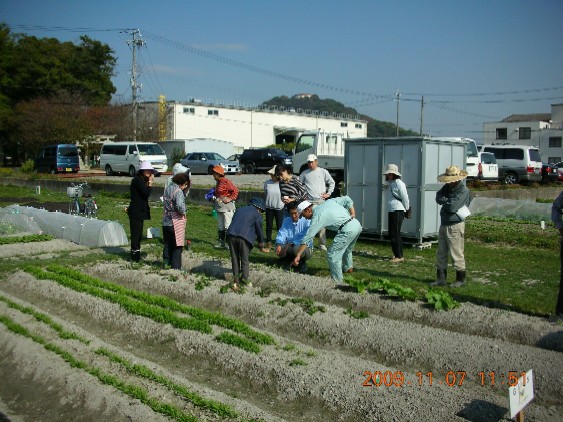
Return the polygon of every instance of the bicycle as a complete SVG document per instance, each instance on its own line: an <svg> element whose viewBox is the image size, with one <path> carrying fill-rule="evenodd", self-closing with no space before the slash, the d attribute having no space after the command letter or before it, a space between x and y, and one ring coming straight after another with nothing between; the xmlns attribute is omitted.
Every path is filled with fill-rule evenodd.
<svg viewBox="0 0 563 422"><path fill-rule="evenodd" d="M69 214L74 215L83 215L88 218L97 218L97 205L94 199L91 194L87 194L84 204L80 204L80 197L82 196L84 187L89 187L89 185L85 182L77 185L71 184L71 186L67 187L67 195L72 198L69 204Z"/></svg>

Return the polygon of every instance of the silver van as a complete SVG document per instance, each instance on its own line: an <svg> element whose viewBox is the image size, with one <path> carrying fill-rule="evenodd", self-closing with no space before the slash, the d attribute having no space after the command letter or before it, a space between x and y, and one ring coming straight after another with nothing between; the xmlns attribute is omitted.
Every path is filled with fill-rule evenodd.
<svg viewBox="0 0 563 422"><path fill-rule="evenodd" d="M490 152L494 154L498 165L499 179L503 180L505 184L513 184L521 182L537 182L541 181L542 175L541 176L542 164L539 149L536 147L520 145L483 145L482 152Z"/></svg>
<svg viewBox="0 0 563 422"><path fill-rule="evenodd" d="M167 157L160 145L150 142L107 142L102 145L100 156L100 168L104 170L108 177L116 173L127 173L132 177L138 172L141 161L149 161L159 174L167 171Z"/></svg>

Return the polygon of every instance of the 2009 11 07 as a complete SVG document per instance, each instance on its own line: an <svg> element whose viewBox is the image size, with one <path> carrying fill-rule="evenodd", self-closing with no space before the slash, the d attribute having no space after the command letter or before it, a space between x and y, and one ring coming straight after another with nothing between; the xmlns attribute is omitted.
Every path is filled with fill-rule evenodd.
<svg viewBox="0 0 563 422"><path fill-rule="evenodd" d="M427 372L417 371L415 380L406 379L403 371L373 371L364 371L363 375L366 377L362 385L365 387L379 387L383 386L388 387L401 387L405 385L417 385L421 386L426 385L430 386L437 385L445 385L451 387L461 387L467 375L466 371L456 370L458 371L447 371L443 377L438 376L434 377L432 371ZM488 385L492 387L499 385L515 386L519 383L519 378L523 378L523 386L526 382L525 372L509 371L505 374L492 371L481 371L477 373L477 381L482 386Z"/></svg>

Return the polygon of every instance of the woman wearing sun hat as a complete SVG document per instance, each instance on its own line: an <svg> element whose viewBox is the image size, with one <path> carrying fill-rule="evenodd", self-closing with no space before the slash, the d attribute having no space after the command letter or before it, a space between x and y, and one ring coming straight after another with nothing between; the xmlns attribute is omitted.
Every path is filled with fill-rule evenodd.
<svg viewBox="0 0 563 422"><path fill-rule="evenodd" d="M149 161L142 161L140 165L138 172L132 179L130 187L130 195L131 199L127 211L130 222L131 250L131 261L138 262L140 259L140 250L144 220L150 220L150 210L148 200L152 191L152 187L154 176L157 172Z"/></svg>
<svg viewBox="0 0 563 422"><path fill-rule="evenodd" d="M388 213L388 233L393 253L393 256L389 262L396 263L404 262L402 241L401 236L401 229L403 221L405 217L405 213L410 207L408 194L405 183L401 180L401 176L397 164L389 164L387 169L383 174L385 177L387 185Z"/></svg>
<svg viewBox="0 0 563 422"><path fill-rule="evenodd" d="M469 190L462 181L468 174L465 170L461 170L456 166L453 165L448 167L444 173L438 176L438 181L446 184L436 193L436 201L441 207L440 214L441 224L439 229L438 246L436 257L437 279L430 285L445 285L447 278L447 269L449 256L451 257L456 274L456 280L452 287L460 287L464 285L466 272L464 253L464 235L465 227L464 218L459 212L462 207L469 206L471 200Z"/></svg>

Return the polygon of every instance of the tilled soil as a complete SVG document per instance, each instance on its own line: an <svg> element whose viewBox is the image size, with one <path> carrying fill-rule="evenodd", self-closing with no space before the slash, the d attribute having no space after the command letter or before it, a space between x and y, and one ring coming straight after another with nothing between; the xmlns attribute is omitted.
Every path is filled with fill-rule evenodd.
<svg viewBox="0 0 563 422"><path fill-rule="evenodd" d="M88 275L132 289L170 298L180 303L236 318L258 331L273 336L275 345L261 345L260 353L252 353L214 339L225 329L214 326L211 334L172 327L144 316L133 315L116 303L70 289L50 280L38 280L28 272L18 271L0 282L0 294L6 300L47 315L55 322L89 340L89 344L59 338L51 327L0 300L0 314L69 352L79 360L130 383L146 388L150 396L174 405L202 420L222 420L218 415L188 402L158 383L129 373L94 351L103 348L151 370L204 397L232 406L239 415L234 420L297 421L409 421L490 421L509 420L507 376L511 370L520 373L533 368L535 399L526 409L526 421L559 421L563 419L563 326L550 324L544 319L466 303L449 312L436 312L420 302L404 302L373 294L359 294L328 279L285 272L279 269L260 265L251 266L252 287L242 293L220 292L229 277L229 260L219 260L185 251L183 259L185 272L157 269L159 250L148 248L147 264L138 266L121 260L80 265L83 256L104 251L84 248L61 240L25 245L27 256L36 256L38 266L57 262L57 255L70 253L77 256L77 269ZM169 421L142 402L106 384L29 338L9 331L5 324L0 324L0 410L9 418L20 421L101 420ZM4 245L0 247L0 260L21 259L22 245ZM367 318L358 319L351 316L350 311L367 313ZM375 387L370 373L381 372ZM495 386L490 378L495 372Z"/></svg>

